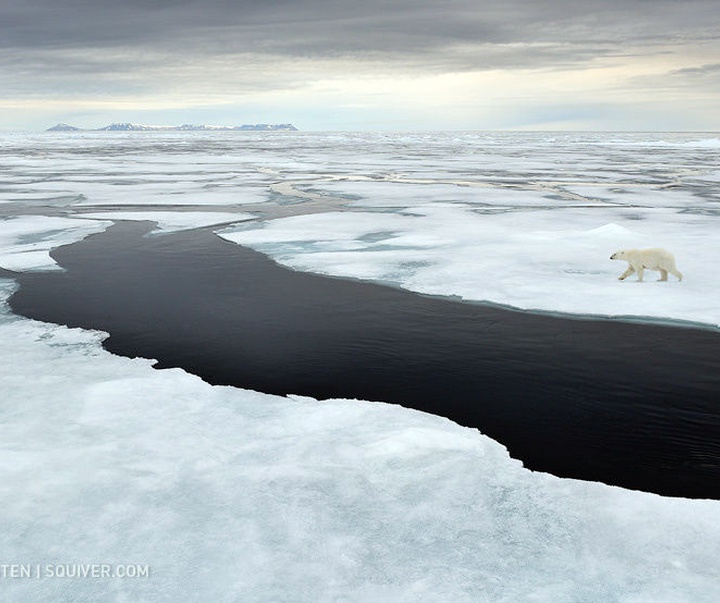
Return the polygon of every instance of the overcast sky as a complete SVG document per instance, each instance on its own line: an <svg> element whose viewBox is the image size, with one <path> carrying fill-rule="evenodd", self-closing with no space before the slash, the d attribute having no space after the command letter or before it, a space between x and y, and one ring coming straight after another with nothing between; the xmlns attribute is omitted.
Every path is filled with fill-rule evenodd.
<svg viewBox="0 0 720 603"><path fill-rule="evenodd" d="M605 130L720 130L720 0L0 0L0 130L40 130L62 121L84 127L98 127L117 121L165 124L291 122L303 130L562 129Z"/></svg>

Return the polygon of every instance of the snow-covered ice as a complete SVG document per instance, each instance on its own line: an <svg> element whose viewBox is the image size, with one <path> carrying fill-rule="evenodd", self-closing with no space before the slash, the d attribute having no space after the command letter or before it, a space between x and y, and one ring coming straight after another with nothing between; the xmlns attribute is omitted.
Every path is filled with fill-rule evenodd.
<svg viewBox="0 0 720 603"><path fill-rule="evenodd" d="M49 255L52 248L79 241L89 235L105 230L112 222L106 221L75 219L29 215L0 219L0 268L16 271L57 269L57 265Z"/></svg>
<svg viewBox="0 0 720 603"><path fill-rule="evenodd" d="M221 233L224 238L258 249L291 268L339 276L375 280L427 294L457 296L467 300L489 301L518 308L567 313L683 320L717 326L720 322L720 306L716 303L720 289L720 239L715 234L720 226L718 218L664 208L573 208L526 211L510 210L491 213L455 203L439 203L416 206L398 213L339 212L292 217ZM684 281L653 282L660 274L649 272L644 283L616 281L627 264L608 260L617 249L663 246L675 253Z"/></svg>
<svg viewBox="0 0 720 603"><path fill-rule="evenodd" d="M6 564L97 564L150 566L148 579L5 579L1 585L6 601L74 600L152 602L173 601L321 602L340 601L434 602L438 601L657 602L711 603L720 598L720 502L673 499L531 472L509 458L504 448L480 433L438 417L385 404L342 400L318 402L308 398L285 398L207 384L177 369L154 371L149 360L114 357L99 346L103 335L14 317L4 309L0 315L0 379L2 383L0 438L2 471L0 556ZM3 297L12 287L5 280Z"/></svg>
<svg viewBox="0 0 720 603"><path fill-rule="evenodd" d="M398 136L392 148L404 147L408 162L416 160L411 170L392 165L379 174L374 160L365 171L360 160L354 174L327 173L294 180L293 187L316 198L345 199L345 207L327 212L243 225L219 233L226 239L258 249L290 268L352 278L369 279L420 292L549 312L697 322L716 327L720 324L720 270L717 259L720 255L720 196L717 189L720 151L713 139L676 137L668 142L655 137L598 135L566 136L564 145L539 135L504 135L485 146L482 134L455 141L449 135L415 141ZM616 282L625 265L608 260L616 249L657 246L672 250L685 277L684 283ZM447 156L438 156L437 146L446 149Z"/></svg>
<svg viewBox="0 0 720 603"><path fill-rule="evenodd" d="M150 207L171 230L210 224L223 213L236 213L238 222L252 214L260 219L223 231L220 236L255 248L296 269L383 282L421 292L542 311L697 322L716 327L720 324L717 294L720 284L718 222L720 215L720 150L717 134L531 134L497 133L396 134L317 134L279 133L248 135L233 133L85 133L3 137L0 143L2 174L0 201L20 215L23 207L55 207L67 217L140 218ZM684 283L653 283L653 272L644 284L615 281L625 267L608 259L619 247L661 246L675 253ZM217 216L205 216L210 206Z"/></svg>
<svg viewBox="0 0 720 603"><path fill-rule="evenodd" d="M132 579L0 579L3 600L320 602L552 601L713 603L720 599L720 502L668 498L527 471L490 438L441 418L387 404L275 396L208 384L178 369L155 371L150 360L115 357L101 349L103 334L36 322L13 315L0 305L1 564L137 564L150 566L150 577ZM0 136L0 267L13 270L53 269L48 250L106 228L112 219L155 219L161 231L243 221L220 232L223 237L255 248L296 269L380 281L422 292L546 311L684 320L718 326L720 145L716 135L467 134L276 134L121 134ZM675 253L683 282L617 282L625 264L608 260L617 247L664 246ZM0 295L5 301L15 285L0 278Z"/></svg>

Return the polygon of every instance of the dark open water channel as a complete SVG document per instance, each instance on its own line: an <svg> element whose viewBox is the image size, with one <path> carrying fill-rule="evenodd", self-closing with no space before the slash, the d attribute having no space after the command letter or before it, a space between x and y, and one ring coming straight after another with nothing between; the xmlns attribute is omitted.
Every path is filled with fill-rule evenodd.
<svg viewBox="0 0 720 603"><path fill-rule="evenodd" d="M392 288L289 271L256 252L222 240L203 230L146 237L147 225L123 224L52 253L66 272L24 273L17 277L21 286L10 302L15 312L35 319L110 332L104 347L117 354L158 358L158 368L181 367L214 384L228 384L276 394L296 393L320 398L341 397L393 402L443 416L476 428L504 444L531 469L669 495L720 499L720 334L709 330L546 316L425 297Z"/></svg>

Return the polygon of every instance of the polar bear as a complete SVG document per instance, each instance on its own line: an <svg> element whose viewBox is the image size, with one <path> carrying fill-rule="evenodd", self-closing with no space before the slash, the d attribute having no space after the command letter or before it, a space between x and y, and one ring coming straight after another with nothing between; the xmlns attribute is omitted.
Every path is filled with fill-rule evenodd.
<svg viewBox="0 0 720 603"><path fill-rule="evenodd" d="M614 253L610 257L611 260L624 260L628 262L628 269L620 276L618 280L623 280L637 271L638 281L643 281L643 274L645 269L660 271L661 276L660 281L668 281L668 272L677 277L680 282L682 279L682 273L677 269L674 256L666 250L661 248L650 248L646 249L636 249L620 250Z"/></svg>

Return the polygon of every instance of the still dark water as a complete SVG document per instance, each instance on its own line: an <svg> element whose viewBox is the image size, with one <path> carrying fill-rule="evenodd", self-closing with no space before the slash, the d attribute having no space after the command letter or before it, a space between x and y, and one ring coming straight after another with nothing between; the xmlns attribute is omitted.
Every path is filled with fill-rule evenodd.
<svg viewBox="0 0 720 603"><path fill-rule="evenodd" d="M123 224L52 253L66 272L22 273L11 306L17 313L37 319L110 332L104 347L117 354L158 358L158 368L181 367L214 384L228 384L275 394L297 393L319 398L342 397L391 402L448 417L463 425L475 427L507 446L511 454L532 469L670 495L720 499L720 333L696 329L550 317L425 297L392 288L289 271L260 254L224 241L204 230L146 237L147 225Z"/></svg>

